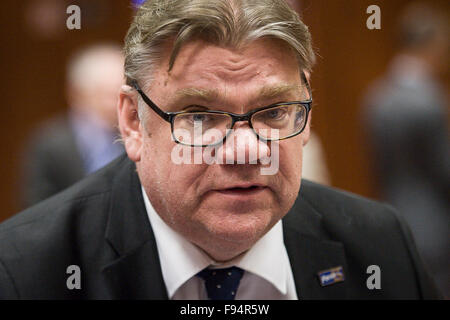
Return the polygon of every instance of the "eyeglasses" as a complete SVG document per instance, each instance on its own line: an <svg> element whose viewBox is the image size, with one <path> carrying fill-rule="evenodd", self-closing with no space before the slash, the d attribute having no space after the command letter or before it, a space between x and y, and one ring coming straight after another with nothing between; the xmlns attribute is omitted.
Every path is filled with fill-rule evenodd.
<svg viewBox="0 0 450 320"><path fill-rule="evenodd" d="M162 110L154 103L150 99L140 88L136 81L133 82L133 86L139 93L146 104L163 119L171 124L171 131L174 142L193 147L204 147L217 145L224 142L229 135L233 128L235 123L241 121L248 121L249 126L260 140L265 141L275 141L287 139L295 136L301 133L305 128L311 108L312 102L311 90L304 74L302 72L302 78L305 83L308 90L309 99L304 101L296 101L273 104L265 107L258 108L244 114L237 114L223 111L209 110L205 111L185 110L178 112L166 112Z"/></svg>

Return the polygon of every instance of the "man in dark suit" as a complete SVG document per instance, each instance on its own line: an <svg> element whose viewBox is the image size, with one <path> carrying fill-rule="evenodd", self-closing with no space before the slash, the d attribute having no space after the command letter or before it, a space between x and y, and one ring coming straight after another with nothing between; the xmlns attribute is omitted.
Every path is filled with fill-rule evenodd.
<svg viewBox="0 0 450 320"><path fill-rule="evenodd" d="M239 2L220 0L147 1L138 12L125 40L127 85L122 86L118 105L119 125L127 154L69 189L19 214L0 226L0 298L167 299L281 299L406 298L415 299L439 297L422 264L407 229L391 208L353 195L305 181L301 181L302 147L309 139L311 99L308 78L314 59L308 29L282 0L263 0Z"/></svg>
<svg viewBox="0 0 450 320"><path fill-rule="evenodd" d="M123 152L123 145L114 142L118 138L116 105L118 93L123 80L123 57L120 49L117 45L106 43L101 43L82 48L72 56L68 64L66 88L69 110L66 114L53 117L41 125L31 134L23 155L21 193L21 201L24 207L30 206L70 186L111 161Z"/></svg>

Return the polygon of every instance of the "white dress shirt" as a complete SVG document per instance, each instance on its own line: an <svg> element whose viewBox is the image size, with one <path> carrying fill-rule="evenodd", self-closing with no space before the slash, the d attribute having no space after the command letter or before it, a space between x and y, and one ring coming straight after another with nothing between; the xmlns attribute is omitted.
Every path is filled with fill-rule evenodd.
<svg viewBox="0 0 450 320"><path fill-rule="evenodd" d="M283 231L281 220L248 251L234 260L224 263L216 262L201 249L168 226L159 216L151 204L144 189L142 188L145 205L155 237L164 281L166 286L169 299L178 300L188 299L197 300L207 300L207 295L204 281L195 275L208 266L215 268L223 268L235 266L245 270L236 294L236 300L294 300L298 299L291 267L283 239Z"/></svg>

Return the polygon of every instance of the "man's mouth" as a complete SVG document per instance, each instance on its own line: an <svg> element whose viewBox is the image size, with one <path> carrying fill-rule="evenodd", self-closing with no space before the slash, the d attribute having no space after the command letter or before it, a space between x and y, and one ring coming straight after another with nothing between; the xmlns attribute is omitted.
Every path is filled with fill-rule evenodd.
<svg viewBox="0 0 450 320"><path fill-rule="evenodd" d="M225 195L236 196L248 196L255 195L263 191L268 188L266 186L258 185L250 185L248 186L239 186L222 189L216 190L215 191Z"/></svg>

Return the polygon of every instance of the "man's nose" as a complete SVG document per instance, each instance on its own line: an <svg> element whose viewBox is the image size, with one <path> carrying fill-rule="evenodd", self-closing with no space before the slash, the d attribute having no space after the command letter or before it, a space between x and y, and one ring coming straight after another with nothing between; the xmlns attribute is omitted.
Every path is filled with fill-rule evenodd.
<svg viewBox="0 0 450 320"><path fill-rule="evenodd" d="M228 136L225 141L218 150L218 155L223 157L222 163L227 164L254 164L261 163L261 159L264 159L270 157L270 149L266 142L259 140L254 131L246 124L241 125L237 123Z"/></svg>

